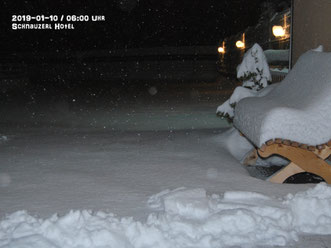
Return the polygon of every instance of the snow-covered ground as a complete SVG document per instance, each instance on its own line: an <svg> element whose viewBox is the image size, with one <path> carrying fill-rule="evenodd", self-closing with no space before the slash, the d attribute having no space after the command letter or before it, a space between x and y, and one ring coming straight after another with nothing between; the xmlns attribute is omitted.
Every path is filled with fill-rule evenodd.
<svg viewBox="0 0 331 248"><path fill-rule="evenodd" d="M1 163L0 180L0 247L143 247L251 247L279 246L292 247L328 247L331 242L331 188L325 185L277 185L251 177L243 166L231 154L226 143L228 124L214 115L216 103L202 104L198 107L185 104L173 106L169 104L162 107L138 106L107 114L94 113L99 124L88 125L91 116L76 113L67 126L69 117L64 115L61 126L51 121L52 127L21 127L3 125L1 129L0 158ZM107 116L113 116L117 122L107 120Z"/></svg>

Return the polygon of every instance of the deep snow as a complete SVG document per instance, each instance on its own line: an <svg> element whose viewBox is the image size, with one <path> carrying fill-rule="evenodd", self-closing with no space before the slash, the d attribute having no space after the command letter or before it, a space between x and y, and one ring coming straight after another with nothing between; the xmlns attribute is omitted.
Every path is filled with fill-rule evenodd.
<svg viewBox="0 0 331 248"><path fill-rule="evenodd" d="M204 107L188 109L186 105L167 108L166 114L158 108L149 107L149 112L140 114L149 117L148 125L144 126L144 121L137 122L134 117L129 119L122 110L122 127L119 122L115 132L111 125L104 129L102 124L89 127L78 125L70 128L58 127L2 127L1 133L7 137L0 145L1 174L0 179L0 247L182 247L222 247L226 246L253 247L270 245L292 247L326 247L331 242L330 227L331 189L325 185L277 185L251 177L238 161L228 149L230 135L226 128L215 128L216 124L226 127L226 122L213 115L215 103ZM207 122L201 122L198 116L208 116L212 113ZM177 126L165 124L168 116ZM139 117L139 111L134 111L135 115ZM185 114L193 117L185 119Z"/></svg>
<svg viewBox="0 0 331 248"><path fill-rule="evenodd" d="M285 246L298 240L298 235L303 233L324 234L331 234L331 213L329 209L331 202L331 187L321 184L310 190L293 195L289 194L283 199L277 199L257 193L247 192L225 192L222 197L216 194L208 195L204 189L188 189L182 188L171 191L167 190L151 197L148 202L151 207L157 208L160 212L151 213L146 222L138 222L131 218L118 218L112 214L102 212L82 211L72 211L61 217L55 215L45 220L35 218L24 211L20 211L8 216L1 222L0 231L0 247L26 247L30 244L34 247L139 247L143 248L154 247L227 247L239 246L252 247L271 245Z"/></svg>
<svg viewBox="0 0 331 248"><path fill-rule="evenodd" d="M236 105L234 121L234 125L252 141L256 146L260 146L268 140L278 138L286 139L310 145L317 145L327 143L331 137L331 130L329 124L331 121L331 88L330 84L331 76L331 72L329 66L331 62L331 53L325 52L308 51L301 56L284 80L280 83L265 96L257 98L255 97L249 97L245 98Z"/></svg>

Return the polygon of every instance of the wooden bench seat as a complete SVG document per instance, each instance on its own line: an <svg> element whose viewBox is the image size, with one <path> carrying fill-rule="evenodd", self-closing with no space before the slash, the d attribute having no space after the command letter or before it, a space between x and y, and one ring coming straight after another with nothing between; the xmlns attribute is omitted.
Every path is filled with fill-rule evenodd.
<svg viewBox="0 0 331 248"><path fill-rule="evenodd" d="M271 140L267 142L258 149L258 153L261 157L266 158L272 155L276 154L286 158L291 161L289 164L269 178L269 181L277 183L282 183L288 178L293 175L304 172L312 173L321 177L328 183L331 184L331 166L324 161L331 155L331 139L327 144L323 144L316 146L309 146L305 144L300 144L296 142L292 142L287 140L275 139L277 140Z"/></svg>
<svg viewBox="0 0 331 248"><path fill-rule="evenodd" d="M309 172L321 176L326 182L331 184L331 166L325 161L331 154L331 53L310 51L301 56L301 57L285 79L267 95L263 97L251 97L245 98L238 103L235 109L234 126L249 140L254 144L260 157L265 158L275 154L286 158L291 161L288 165L271 177L269 181L280 183L284 182L288 177L301 172Z"/></svg>

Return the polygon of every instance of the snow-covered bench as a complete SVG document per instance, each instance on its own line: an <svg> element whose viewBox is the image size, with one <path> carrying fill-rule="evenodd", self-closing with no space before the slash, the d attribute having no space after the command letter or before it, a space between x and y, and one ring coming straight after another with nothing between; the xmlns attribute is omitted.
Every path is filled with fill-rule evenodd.
<svg viewBox="0 0 331 248"><path fill-rule="evenodd" d="M250 97L242 99L236 106L235 111L234 124L237 129L242 133L258 148L258 152L261 157L268 157L274 154L280 155L290 160L292 162L273 176L270 181L282 183L290 176L303 172L309 172L321 176L326 182L331 183L331 166L324 160L331 155L331 53L312 51L308 51L300 57L294 67L289 73L285 79L265 96L261 97Z"/></svg>

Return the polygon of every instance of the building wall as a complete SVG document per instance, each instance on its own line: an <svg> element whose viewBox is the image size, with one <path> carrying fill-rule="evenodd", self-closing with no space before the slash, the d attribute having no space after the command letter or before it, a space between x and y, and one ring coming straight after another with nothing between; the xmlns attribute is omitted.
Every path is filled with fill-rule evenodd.
<svg viewBox="0 0 331 248"><path fill-rule="evenodd" d="M315 48L320 45L323 45L325 51L331 52L331 0L293 0L293 21L292 25L293 29L292 38L292 65L294 65L300 55L310 49Z"/></svg>

